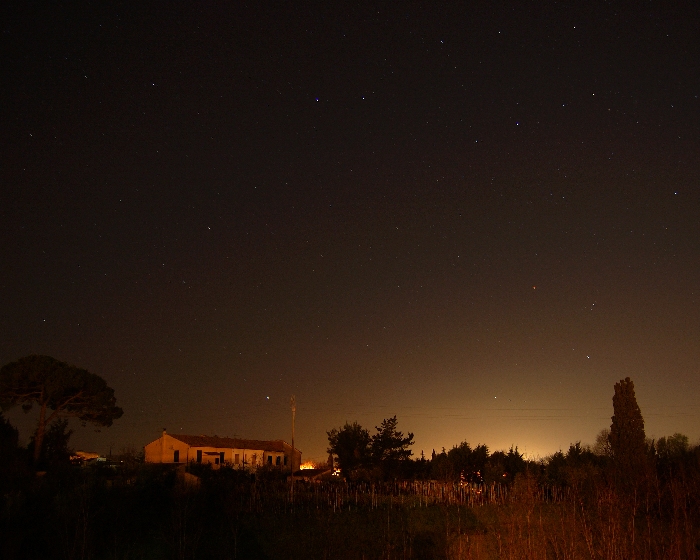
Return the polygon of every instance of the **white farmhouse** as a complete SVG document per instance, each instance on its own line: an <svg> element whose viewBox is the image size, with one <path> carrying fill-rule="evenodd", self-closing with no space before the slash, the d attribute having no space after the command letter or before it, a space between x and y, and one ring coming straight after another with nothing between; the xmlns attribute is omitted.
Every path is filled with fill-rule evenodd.
<svg viewBox="0 0 700 560"><path fill-rule="evenodd" d="M286 471L299 469L301 462L301 452L282 440L265 441L213 436L171 435L164 430L162 436L144 447L146 463L188 463L193 462L217 465L229 465L239 469L253 470L265 466Z"/></svg>

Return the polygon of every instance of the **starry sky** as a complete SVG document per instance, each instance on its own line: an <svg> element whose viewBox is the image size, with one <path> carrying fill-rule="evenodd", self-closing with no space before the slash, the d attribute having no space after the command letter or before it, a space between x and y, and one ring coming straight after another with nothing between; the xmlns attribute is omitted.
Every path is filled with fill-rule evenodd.
<svg viewBox="0 0 700 560"><path fill-rule="evenodd" d="M630 12L601 4L483 2L438 7L428 3L219 3L10 3L2 9L0 117L0 361L4 364L32 353L52 355L103 376L113 388L125 415L102 433L74 424L73 447L104 452L145 445L162 432L291 440L290 395L297 396L296 443L306 458L326 458L327 431L353 420L372 430L384 419L397 414L400 430L414 432L416 456L466 441L543 457L578 440L588 444L611 423L613 384L627 375L633 379L649 437L684 432L694 443L700 439L700 16L697 6L668 8L651 1ZM28 440L33 419L14 410L9 416Z"/></svg>

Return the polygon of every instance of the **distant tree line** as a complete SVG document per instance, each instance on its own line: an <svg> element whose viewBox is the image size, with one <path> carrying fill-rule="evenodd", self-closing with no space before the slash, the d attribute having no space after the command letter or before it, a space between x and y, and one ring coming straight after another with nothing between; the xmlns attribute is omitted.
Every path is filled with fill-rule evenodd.
<svg viewBox="0 0 700 560"><path fill-rule="evenodd" d="M433 450L430 458L412 456L413 433L408 433L406 437L397 429L398 421L396 415L383 421L373 434L356 422L346 424L327 432L329 444L328 450L344 477L351 480L428 479L444 482L458 482L474 484L513 483L518 475L527 473L542 484L579 488L602 477L608 479L620 489L630 494L642 492L650 480L666 480L680 473L700 472L700 445L691 446L688 437L680 433L654 440L646 438L642 414L637 402L632 381L627 377L614 385L613 414L610 428L601 430L592 446L584 445L579 441L571 444L567 451L559 451L538 461L526 460L515 445L507 451L490 452L486 444L471 445L466 441L437 453Z"/></svg>
<svg viewBox="0 0 700 560"><path fill-rule="evenodd" d="M457 481L476 483L491 482L512 482L515 476L526 469L526 461L516 447L512 447L508 452L498 451L491 453L486 445L480 444L473 448L465 441L448 451L443 448L442 452L436 454L434 449L429 460L422 453L420 458L412 459L413 432L405 435L397 429L397 416L382 421L373 434L356 422L346 424L327 432L329 443L328 453L332 456L343 476L349 479L434 479L446 482Z"/></svg>

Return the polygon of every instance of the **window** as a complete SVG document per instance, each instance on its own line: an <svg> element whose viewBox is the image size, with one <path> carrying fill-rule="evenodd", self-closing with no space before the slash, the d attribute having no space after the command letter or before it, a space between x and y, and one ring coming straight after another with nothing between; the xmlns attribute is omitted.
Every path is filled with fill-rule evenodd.
<svg viewBox="0 0 700 560"><path fill-rule="evenodd" d="M200 463L202 462L202 450L197 450L197 462Z"/></svg>
<svg viewBox="0 0 700 560"><path fill-rule="evenodd" d="M287 456L284 456L284 466L287 466Z"/></svg>
<svg viewBox="0 0 700 560"><path fill-rule="evenodd" d="M173 458L174 463L179 463L179 450L174 450L174 460Z"/></svg>
<svg viewBox="0 0 700 560"><path fill-rule="evenodd" d="M278 455L276 458L276 465L278 466L280 465L281 457Z"/></svg>
<svg viewBox="0 0 700 560"><path fill-rule="evenodd" d="M215 464L217 464L218 466L219 462L219 457L216 457L215 460Z"/></svg>
<svg viewBox="0 0 700 560"><path fill-rule="evenodd" d="M272 456L270 455L268 455L268 464L271 465L272 463Z"/></svg>
<svg viewBox="0 0 700 560"><path fill-rule="evenodd" d="M220 456L219 460L220 464L224 464L225 453L224 452L220 452Z"/></svg>
<svg viewBox="0 0 700 560"><path fill-rule="evenodd" d="M238 465L239 463L240 465L240 456L239 454L235 454L234 457L234 464Z"/></svg>

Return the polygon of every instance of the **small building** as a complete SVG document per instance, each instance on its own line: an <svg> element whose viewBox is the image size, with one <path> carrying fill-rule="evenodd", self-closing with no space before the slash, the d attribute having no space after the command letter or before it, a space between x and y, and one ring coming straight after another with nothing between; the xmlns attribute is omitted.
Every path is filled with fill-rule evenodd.
<svg viewBox="0 0 700 560"><path fill-rule="evenodd" d="M183 464L193 462L217 465L229 465L237 469L253 470L265 466L285 471L298 470L301 463L301 452L282 440L265 441L213 436L171 435L164 430L162 436L144 447L146 462L157 463Z"/></svg>

